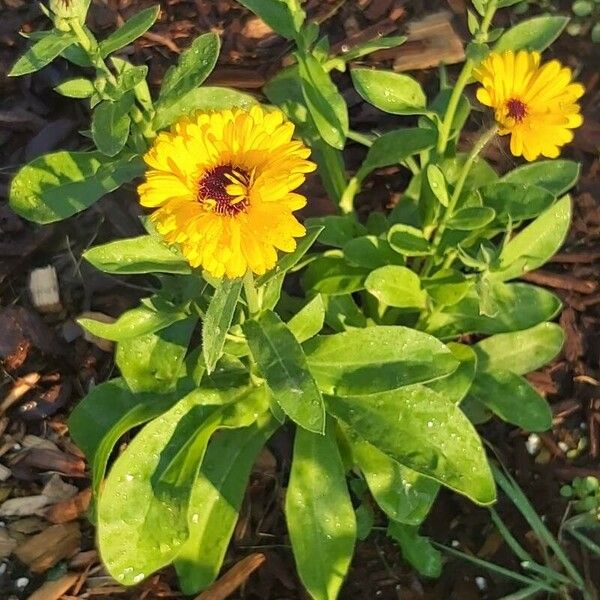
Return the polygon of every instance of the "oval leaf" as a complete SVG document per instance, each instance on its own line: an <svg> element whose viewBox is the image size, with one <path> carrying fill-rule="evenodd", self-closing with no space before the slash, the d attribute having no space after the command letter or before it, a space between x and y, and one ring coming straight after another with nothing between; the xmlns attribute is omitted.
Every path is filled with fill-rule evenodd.
<svg viewBox="0 0 600 600"><path fill-rule="evenodd" d="M387 238L391 247L399 253L405 256L422 256L429 255L432 250L430 244L424 236L421 230L406 224L399 223L394 225L389 229Z"/></svg>
<svg viewBox="0 0 600 600"><path fill-rule="evenodd" d="M305 429L322 434L325 427L325 410L322 397L312 376L308 369L306 358L300 345L292 333L273 311L265 311L258 319L246 321L243 326L252 354L260 369L274 398L284 411L292 420Z"/></svg>
<svg viewBox="0 0 600 600"><path fill-rule="evenodd" d="M113 52L130 44L149 30L155 22L159 15L161 7L157 5L141 11L127 21L99 44L100 55L104 58Z"/></svg>
<svg viewBox="0 0 600 600"><path fill-rule="evenodd" d="M552 426L552 412L547 402L525 379L514 373L508 371L494 370L496 371L482 372L478 373L470 391L470 397L472 397L503 420L531 432L546 431Z"/></svg>
<svg viewBox="0 0 600 600"><path fill-rule="evenodd" d="M394 265L388 265L372 271L365 281L365 288L381 302L387 305L401 308L420 309L425 308L427 301L427 294L422 290L419 276L410 269L406 267Z"/></svg>
<svg viewBox="0 0 600 600"><path fill-rule="evenodd" d="M560 351L564 342L564 333L560 326L553 323L542 323L534 327L524 330L494 335L483 340L474 345L473 349L477 355L479 371L509 371L521 375L534 371L552 360Z"/></svg>
<svg viewBox="0 0 600 600"><path fill-rule="evenodd" d="M351 561L356 537L356 524L354 511L347 487L345 473L333 432L321 436L302 429L296 429L293 458L289 483L286 494L285 507L286 519L295 561L301 581L315 600L335 600ZM319 492L315 493L315 483L318 482Z"/></svg>
<svg viewBox="0 0 600 600"><path fill-rule="evenodd" d="M570 226L572 209L570 196L565 196L544 212L534 221L522 230L505 245L500 255L498 268L491 272L491 277L505 281L518 277L523 274L536 269L546 263L560 248L565 240Z"/></svg>
<svg viewBox="0 0 600 600"><path fill-rule="evenodd" d="M57 57L66 49L75 43L75 37L70 33L52 31L50 34L46 35L32 45L16 62L8 74L9 77L13 77L20 76L35 72L41 69Z"/></svg>
<svg viewBox="0 0 600 600"><path fill-rule="evenodd" d="M149 235L119 240L88 249L83 253L83 257L95 267L104 272L114 274L139 274L154 273L191 274L191 268L176 247L167 246L156 237Z"/></svg>
<svg viewBox="0 0 600 600"><path fill-rule="evenodd" d="M536 186L544 189L551 193L554 197L558 197L567 192L576 182L579 176L580 170L580 164L570 160L558 159L551 160L542 160L522 165L503 176L501 181L509 183L522 184L529 186Z"/></svg>
<svg viewBox="0 0 600 600"><path fill-rule="evenodd" d="M437 495L439 488L438 483L400 464L366 441L357 438L352 441L352 452L376 502L389 518L407 524L418 525L425 519Z"/></svg>
<svg viewBox="0 0 600 600"><path fill-rule="evenodd" d="M499 52L507 50L518 50L523 49L542 52L556 40L566 26L569 20L568 17L560 16L543 15L526 20L519 23L503 34L494 46L494 51Z"/></svg>
<svg viewBox="0 0 600 600"><path fill-rule="evenodd" d="M45 224L65 219L89 207L101 197L142 174L144 170L144 164L140 157L133 156L114 161L107 161L100 153L74 152L63 151L42 156L21 168L13 180L10 191L10 204L12 209L21 216L36 223Z"/></svg>
<svg viewBox="0 0 600 600"><path fill-rule="evenodd" d="M198 87L206 78L214 68L219 54L220 46L219 37L214 33L207 33L198 37L192 42L191 46L180 55L177 65L170 67L164 76L158 100L158 106L171 104L181 100L185 94Z"/></svg>
<svg viewBox="0 0 600 600"><path fill-rule="evenodd" d="M426 97L421 86L415 79L408 75L391 71L357 68L351 71L352 78L355 88L362 98L382 111L393 114L420 114L425 112Z"/></svg>
<svg viewBox="0 0 600 600"><path fill-rule="evenodd" d="M495 486L481 440L472 425L456 405L446 400L435 392L421 385L414 385L366 397L362 396L344 397L332 396L326 398L328 407L332 414L343 421L364 439L398 462L437 481L453 490L465 495L478 504L491 504L495 499Z"/></svg>
<svg viewBox="0 0 600 600"><path fill-rule="evenodd" d="M432 129L420 128L412 128L410 129L401 129L384 134L376 139L371 146L363 163L356 175L358 180L364 179L369 173L375 169L391 165L399 164L404 159L434 146L437 140L437 132Z"/></svg>
<svg viewBox="0 0 600 600"><path fill-rule="evenodd" d="M250 474L258 453L277 427L268 416L264 415L249 427L223 431L213 438L208 447L192 492L188 513L189 536L174 561L179 583L184 594L194 594L211 584L218 574L236 524Z"/></svg>
<svg viewBox="0 0 600 600"><path fill-rule="evenodd" d="M375 326L364 329L356 329L333 335L317 336L303 344L309 367L319 386L326 393L345 394L369 394L394 389L414 383L431 381L450 374L458 367L458 363L445 345L433 337L413 329L397 326Z"/></svg>

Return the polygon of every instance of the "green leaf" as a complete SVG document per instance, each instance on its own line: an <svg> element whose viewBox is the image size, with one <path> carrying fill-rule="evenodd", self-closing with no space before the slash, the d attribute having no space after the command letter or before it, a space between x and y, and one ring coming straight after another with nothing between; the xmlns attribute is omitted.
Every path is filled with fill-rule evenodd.
<svg viewBox="0 0 600 600"><path fill-rule="evenodd" d="M560 326L553 323L542 323L534 327L524 330L494 335L483 340L474 345L473 350L477 353L479 371L509 371L521 375L534 371L551 361L560 351L564 342L564 333Z"/></svg>
<svg viewBox="0 0 600 600"><path fill-rule="evenodd" d="M224 430L212 439L208 447L192 492L188 513L189 536L174 561L179 583L184 594L194 594L211 584L218 574L236 524L250 474L257 455L277 426L267 415L263 415L252 425L243 429Z"/></svg>
<svg viewBox="0 0 600 600"><path fill-rule="evenodd" d="M420 536L416 527L391 521L388 526L387 534L391 537L399 544L403 558L421 574L426 577L436 578L440 576L442 569L442 558L441 554L431 543L427 537Z"/></svg>
<svg viewBox="0 0 600 600"><path fill-rule="evenodd" d="M499 256L499 266L490 273L493 278L505 281L518 277L525 273L536 269L546 263L559 249L565 241L570 226L572 209L570 196L565 196L544 212L540 216L521 231L505 245Z"/></svg>
<svg viewBox="0 0 600 600"><path fill-rule="evenodd" d="M324 301L326 306L325 321L328 326L333 330L339 332L354 328L363 328L367 326L366 318L359 308L351 295L330 295L324 296Z"/></svg>
<svg viewBox="0 0 600 600"><path fill-rule="evenodd" d="M350 214L348 215L330 215L322 217L310 218L306 221L309 227L321 227L322 230L317 238L319 242L326 245L341 248L358 236L366 233L364 226L359 223L355 215Z"/></svg>
<svg viewBox="0 0 600 600"><path fill-rule="evenodd" d="M296 429L293 458L289 483L286 494L285 511L288 529L298 573L303 584L314 600L335 600L351 561L356 537L356 524L354 512L346 484L345 472L333 434L329 426L327 434L322 436L302 429ZM317 484L319 493L314 493Z"/></svg>
<svg viewBox="0 0 600 600"><path fill-rule="evenodd" d="M301 343L311 338L320 332L323 327L325 315L325 306L321 295L319 294L307 303L297 314L292 317L288 323L288 327L298 341Z"/></svg>
<svg viewBox="0 0 600 600"><path fill-rule="evenodd" d="M494 220L496 213L494 209L487 207L467 207L458 210L448 221L448 228L454 230L467 231L471 231L483 228Z"/></svg>
<svg viewBox="0 0 600 600"><path fill-rule="evenodd" d="M407 36L393 36L379 37L368 40L355 46L346 52L344 52L338 57L347 62L356 59L376 51L379 50L398 47L407 41Z"/></svg>
<svg viewBox="0 0 600 600"><path fill-rule="evenodd" d="M460 272L453 269L442 269L431 277L422 279L421 282L424 289L438 307L443 306L450 306L455 304L462 300L474 285L473 280L467 279L465 275Z"/></svg>
<svg viewBox="0 0 600 600"><path fill-rule="evenodd" d="M355 436L352 442L352 449L353 455L368 484L369 489L378 505L390 519L413 525L418 525L425 519L437 495L439 488L438 483L402 465L389 457L371 444Z"/></svg>
<svg viewBox="0 0 600 600"><path fill-rule="evenodd" d="M211 373L222 354L226 336L231 326L234 314L239 298L242 286L242 279L232 279L224 278L215 290L206 312L202 327L202 350L207 372Z"/></svg>
<svg viewBox="0 0 600 600"><path fill-rule="evenodd" d="M369 235L356 238L346 243L343 248L344 256L348 262L356 266L371 269L375 269L390 264L403 264L405 260L396 252L395 252L387 241L373 235Z"/></svg>
<svg viewBox="0 0 600 600"><path fill-rule="evenodd" d="M536 185L532 185L513 182L499 181L485 186L480 189L483 205L496 210L497 218L501 223L517 222L535 217L552 205L555 199L554 195L549 191Z"/></svg>
<svg viewBox="0 0 600 600"><path fill-rule="evenodd" d="M479 504L491 504L495 499L494 483L481 441L474 428L457 406L430 389L421 385L410 385L391 391L368 396L326 396L328 408L332 415L340 419L361 437L398 462L433 479Z"/></svg>
<svg viewBox="0 0 600 600"><path fill-rule="evenodd" d="M416 383L431 381L450 374L459 366L448 348L435 338L416 330L398 326L374 326L363 329L356 329L332 335L317 336L303 344L309 367L319 386L325 393L344 395L371 394L394 389Z"/></svg>
<svg viewBox="0 0 600 600"><path fill-rule="evenodd" d="M416 128L400 129L385 134L376 139L371 147L361 167L356 175L357 179L362 180L374 169L397 164L413 155L433 147L437 140L437 133L434 129Z"/></svg>
<svg viewBox="0 0 600 600"><path fill-rule="evenodd" d="M573 161L561 159L555 159L551 160L542 160L522 165L504 175L501 180L503 182L535 186L545 189L555 197L559 197L568 191L577 182L580 172L580 164Z"/></svg>
<svg viewBox="0 0 600 600"><path fill-rule="evenodd" d="M546 431L552 426L552 412L547 402L525 379L509 371L491 370L484 372L478 372L469 393L474 398L506 422L511 423L528 431Z"/></svg>
<svg viewBox="0 0 600 600"><path fill-rule="evenodd" d="M127 21L99 44L99 50L102 57L105 58L110 54L130 44L140 37L150 29L160 14L160 6L157 5L141 11Z"/></svg>
<svg viewBox="0 0 600 600"><path fill-rule="evenodd" d="M279 277L296 266L310 248L321 232L324 227L317 225L311 225L307 224L307 230L306 235L297 242L296 248L292 253L286 254L279 259L274 269L259 277L256 281L256 286L263 286L275 278Z"/></svg>
<svg viewBox="0 0 600 600"><path fill-rule="evenodd" d="M124 452L116 460L106 480L98 502L98 541L104 564L111 575L126 586L136 584L152 572L170 563L188 538L188 509L193 486L209 440L218 428L241 427L251 424L256 418L256 412L266 409L266 399L263 388L252 388L233 396L223 393L218 399L213 395L205 396L201 387L186 396L160 417L147 424L135 437ZM218 403L206 404L207 399Z"/></svg>
<svg viewBox="0 0 600 600"><path fill-rule="evenodd" d="M436 164L429 164L426 169L426 174L430 189L439 202L444 206L447 207L449 203L448 191L446 181L442 171Z"/></svg>
<svg viewBox="0 0 600 600"><path fill-rule="evenodd" d="M38 71L47 65L62 53L65 49L74 44L75 40L74 36L70 33L52 31L37 41L17 60L8 74L9 77L14 77L21 76Z"/></svg>
<svg viewBox="0 0 600 600"><path fill-rule="evenodd" d="M347 107L343 98L322 65L312 55L299 55L297 55L298 61L300 80L303 96L307 107L321 136L331 147L343 150L349 126Z"/></svg>
<svg viewBox="0 0 600 600"><path fill-rule="evenodd" d="M382 303L391 306L402 308L421 309L425 308L427 300L427 294L422 290L419 276L406 266L388 265L374 270L370 273L365 282L366 289Z"/></svg>
<svg viewBox="0 0 600 600"><path fill-rule="evenodd" d="M98 105L93 114L91 130L94 142L100 152L110 157L114 156L122 150L128 138L130 129L131 119L128 113L133 104L133 94L127 93L116 101L105 100Z"/></svg>
<svg viewBox="0 0 600 600"><path fill-rule="evenodd" d="M465 398L470 389L476 373L478 356L471 347L461 343L449 342L448 347L452 353L455 359L459 361L459 366L455 371L446 377L429 382L425 385L430 389L436 392L445 399L457 405Z"/></svg>
<svg viewBox="0 0 600 600"><path fill-rule="evenodd" d="M493 334L525 329L554 318L561 308L561 303L557 296L544 289L523 283L502 284L495 282L493 286L493 294L497 311L493 317L480 314L480 304L477 292L474 288L459 302L437 313L429 319L426 325L427 332L440 338L445 339L468 333Z"/></svg>
<svg viewBox="0 0 600 600"><path fill-rule="evenodd" d="M141 158L136 156L125 157L119 160L107 161L101 154L93 152L74 152L63 151L39 157L20 169L13 180L10 191L10 206L17 214L36 223L45 224L65 219L89 207L101 197L142 174L144 170L144 164Z"/></svg>
<svg viewBox="0 0 600 600"><path fill-rule="evenodd" d="M420 229L401 223L397 223L390 228L388 232L387 238L390 245L397 252L405 256L423 256L431 254L432 248Z"/></svg>
<svg viewBox="0 0 600 600"><path fill-rule="evenodd" d="M164 129L182 117L200 110L205 111L239 108L246 110L257 104L257 100L252 96L229 88L210 86L202 86L189 91L180 98L175 97L167 104L161 104L156 107L156 113L154 119L154 126L157 130Z"/></svg>
<svg viewBox="0 0 600 600"><path fill-rule="evenodd" d="M54 88L56 92L66 97L75 98L87 98L93 95L96 91L92 81L82 77L80 78L75 78L65 81Z"/></svg>
<svg viewBox="0 0 600 600"><path fill-rule="evenodd" d="M118 440L128 431L158 416L165 411L175 402L176 398L172 395L161 396L156 394L136 394L131 391L123 379L118 378L101 383L92 389L76 406L68 419L69 432L78 447L83 451L91 466L93 495L98 493L104 476L109 457Z"/></svg>
<svg viewBox="0 0 600 600"><path fill-rule="evenodd" d="M331 295L337 295L351 293L365 288L365 280L369 271L367 268L353 266L349 264L340 256L320 256L309 265L302 279L304 289Z"/></svg>
<svg viewBox="0 0 600 600"><path fill-rule="evenodd" d="M408 75L391 71L363 68L356 68L351 70L351 74L355 89L363 99L382 111L393 114L408 115L425 113L426 97L420 84L412 77Z"/></svg>
<svg viewBox="0 0 600 600"><path fill-rule="evenodd" d="M106 323L87 318L78 319L79 324L92 334L107 340L120 341L154 332L164 328L186 317L186 313L180 310L166 311L153 309L145 304L142 304L123 313L114 323Z"/></svg>
<svg viewBox="0 0 600 600"><path fill-rule="evenodd" d="M192 317L178 321L155 333L149 333L121 341L117 346L115 361L123 377L131 390L137 393L142 392L165 392L173 389L182 373L182 366L197 319Z"/></svg>
<svg viewBox="0 0 600 600"><path fill-rule="evenodd" d="M531 51L543 51L556 40L568 23L569 19L563 16L542 15L521 22L511 28L503 34L494 46L494 52L501 52L507 50L514 50L525 49Z"/></svg>
<svg viewBox="0 0 600 600"><path fill-rule="evenodd" d="M160 107L181 101L185 94L200 86L213 69L219 56L220 42L219 37L214 33L207 33L198 37L192 42L191 46L180 55L177 65L170 67L164 76L157 104Z"/></svg>
<svg viewBox="0 0 600 600"><path fill-rule="evenodd" d="M305 14L297 0L239 0L240 3L262 19L272 29L287 39L294 39L300 30L305 18Z"/></svg>
<svg viewBox="0 0 600 600"><path fill-rule="evenodd" d="M273 311L265 311L258 319L246 321L243 326L252 354L260 369L274 398L284 411L292 420L305 429L322 434L325 427L325 410L322 397L312 376L308 369L306 358L300 345L292 333Z"/></svg>
<svg viewBox="0 0 600 600"><path fill-rule="evenodd" d="M190 274L192 269L175 246L166 246L158 237L148 235L119 240L91 248L85 251L82 256L95 267L104 272L114 274L142 274L153 273Z"/></svg>

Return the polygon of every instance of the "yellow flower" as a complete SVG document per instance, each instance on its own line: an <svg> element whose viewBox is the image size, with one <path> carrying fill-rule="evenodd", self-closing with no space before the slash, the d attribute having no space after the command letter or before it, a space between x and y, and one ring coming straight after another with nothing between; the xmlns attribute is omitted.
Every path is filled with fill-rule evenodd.
<svg viewBox="0 0 600 600"><path fill-rule="evenodd" d="M494 108L500 135L511 134L510 149L514 156L523 155L526 160L531 161L541 155L551 158L559 156L559 147L573 140L573 129L579 127L583 121L577 101L584 93L584 87L578 83L572 83L572 71L554 59L540 66L540 53L521 50L515 54L511 51L490 54L474 71L474 76L484 86L477 90L477 98L483 104Z"/></svg>
<svg viewBox="0 0 600 600"><path fill-rule="evenodd" d="M307 159L311 151L300 142L292 140L294 125L284 120L281 111L267 112L256 105L249 111L238 109L201 113L182 119L173 126L171 132L161 132L144 158L149 167L145 182L138 187L142 206L158 209L150 216L157 229L168 244L177 244L192 267L203 267L215 277L241 278L248 270L261 275L275 266L278 250L291 253L296 247L295 238L305 235L305 230L292 213L306 205L306 198L292 191L305 181L305 173L315 170L315 165Z"/></svg>

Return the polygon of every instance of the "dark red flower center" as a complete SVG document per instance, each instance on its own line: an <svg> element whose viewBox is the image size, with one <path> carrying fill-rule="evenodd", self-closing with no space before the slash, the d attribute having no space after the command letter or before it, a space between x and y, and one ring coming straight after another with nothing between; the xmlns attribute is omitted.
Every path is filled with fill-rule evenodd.
<svg viewBox="0 0 600 600"><path fill-rule="evenodd" d="M506 102L506 106L508 111L508 116L514 118L517 122L521 122L527 114L527 107L524 102L520 100L515 98L511 98Z"/></svg>
<svg viewBox="0 0 600 600"><path fill-rule="evenodd" d="M248 205L248 200L245 198L234 203L235 197L227 193L227 187L237 181L241 183L247 183L249 180L249 174L243 169L237 168L230 164L216 166L205 173L204 173L199 182L198 187L198 199L200 202L211 201L215 201L215 213L232 216L244 211Z"/></svg>

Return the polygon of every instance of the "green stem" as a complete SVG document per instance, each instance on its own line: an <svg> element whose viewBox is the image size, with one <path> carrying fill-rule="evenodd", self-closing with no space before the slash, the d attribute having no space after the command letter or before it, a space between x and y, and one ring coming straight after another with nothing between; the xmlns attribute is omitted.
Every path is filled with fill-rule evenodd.
<svg viewBox="0 0 600 600"><path fill-rule="evenodd" d="M462 69L452 91L440 130L437 147L437 151L438 155L443 155L446 149L450 136L452 125L461 96L471 76L475 64L473 60L467 59L464 64ZM497 0L490 0L487 6L486 11L476 38L478 42L486 42L488 30L497 7Z"/></svg>
<svg viewBox="0 0 600 600"><path fill-rule="evenodd" d="M339 207L342 214L351 214L354 210L354 199L355 195L359 192L361 183L357 177L352 177L348 183L344 191L340 200Z"/></svg>
<svg viewBox="0 0 600 600"><path fill-rule="evenodd" d="M249 311L251 317L255 317L260 312L261 308L259 299L256 288L254 279L251 271L248 270L243 280L244 293Z"/></svg>
<svg viewBox="0 0 600 600"><path fill-rule="evenodd" d="M462 168L456 185L447 207L442 216L434 236L432 244L433 248L433 254L429 258L425 265L422 275L427 275L433 265L433 261L437 255L442 238L448 223L454 212L468 175L476 158L487 144L495 135L498 129L497 125L494 125L479 138L472 148Z"/></svg>
<svg viewBox="0 0 600 600"><path fill-rule="evenodd" d="M370 147L373 143L376 138L370 136L353 130L349 130L347 134L347 138L357 142L365 146Z"/></svg>

